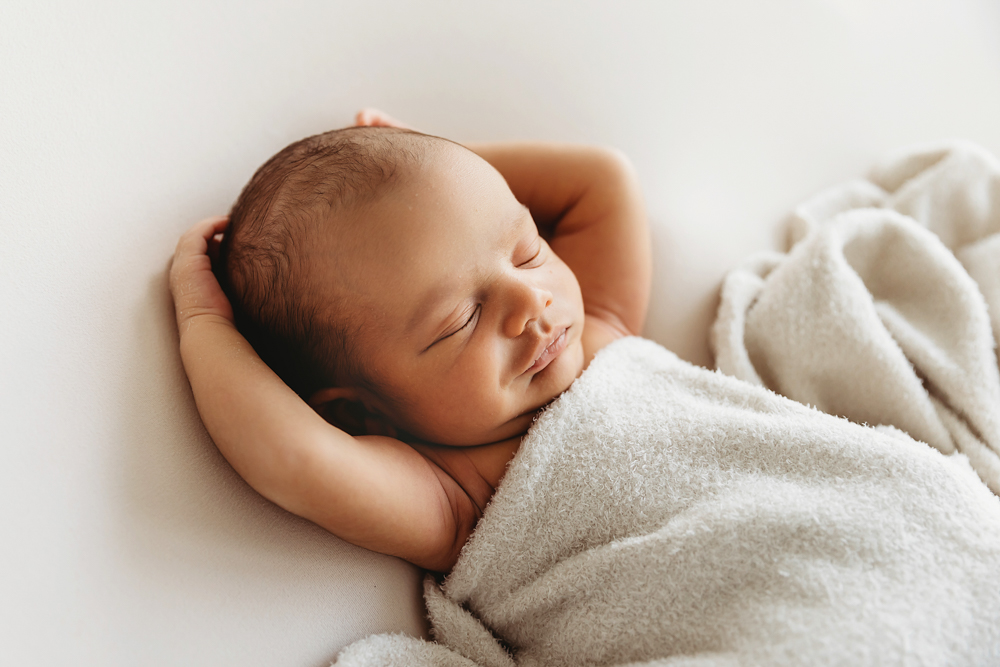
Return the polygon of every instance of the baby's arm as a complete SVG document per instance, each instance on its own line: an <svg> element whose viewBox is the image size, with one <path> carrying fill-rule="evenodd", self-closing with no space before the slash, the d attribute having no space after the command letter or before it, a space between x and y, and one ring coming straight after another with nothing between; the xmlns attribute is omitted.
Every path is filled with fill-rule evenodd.
<svg viewBox="0 0 1000 667"><path fill-rule="evenodd" d="M648 225L638 180L627 158L618 151L601 147L539 142L484 143L464 144L500 171L516 198L529 209L536 223L554 251L573 271L581 287L586 319L583 341L587 364L600 347L622 336L640 334L644 325L651 283L651 259ZM377 109L362 109L355 118L357 125L413 128Z"/></svg>
<svg viewBox="0 0 1000 667"><path fill-rule="evenodd" d="M476 509L466 493L440 468L405 443L383 436L353 437L327 423L264 364L234 325L232 310L212 271L207 250L214 236L224 231L228 219L219 216L199 223L179 239L169 276L180 335L181 354L200 415L220 452L253 488L282 507L316 523L349 542L380 552L396 555L429 569L448 570L478 519Z"/></svg>
<svg viewBox="0 0 1000 667"><path fill-rule="evenodd" d="M645 318L651 281L651 261L647 223L640 189L635 174L627 160L619 152L598 147L543 143L468 144L503 175L516 198L528 207L543 234L549 237L551 247L574 272L581 287L586 315L584 346L589 358L607 343L622 336L641 333Z"/></svg>

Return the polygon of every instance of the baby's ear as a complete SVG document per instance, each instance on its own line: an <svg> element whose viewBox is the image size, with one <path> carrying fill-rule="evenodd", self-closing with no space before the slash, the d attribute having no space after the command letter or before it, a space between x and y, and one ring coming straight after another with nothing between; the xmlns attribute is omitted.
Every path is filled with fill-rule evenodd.
<svg viewBox="0 0 1000 667"><path fill-rule="evenodd" d="M370 435L378 435L397 437L396 430L380 415L369 409L359 397L356 388L327 388L315 392L309 399L309 405L330 424L353 436Z"/></svg>

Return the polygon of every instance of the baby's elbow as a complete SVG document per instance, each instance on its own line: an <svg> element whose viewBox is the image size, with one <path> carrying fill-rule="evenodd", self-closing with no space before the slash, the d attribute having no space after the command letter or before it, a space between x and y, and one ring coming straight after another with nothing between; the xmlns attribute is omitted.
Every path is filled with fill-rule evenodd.
<svg viewBox="0 0 1000 667"><path fill-rule="evenodd" d="M619 148L610 146L600 146L596 149L603 167L614 174L627 178L634 178L636 174L635 168L631 160L627 154Z"/></svg>
<svg viewBox="0 0 1000 667"><path fill-rule="evenodd" d="M609 146L598 146L594 148L593 158L594 176L596 181L606 188L630 192L637 188L638 178L636 170L631 160L626 153L617 148Z"/></svg>

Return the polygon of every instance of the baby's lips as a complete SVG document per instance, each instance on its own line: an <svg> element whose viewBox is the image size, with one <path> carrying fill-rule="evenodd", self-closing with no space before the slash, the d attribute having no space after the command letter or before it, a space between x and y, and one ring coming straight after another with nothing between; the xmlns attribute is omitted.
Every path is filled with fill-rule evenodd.
<svg viewBox="0 0 1000 667"><path fill-rule="evenodd" d="M553 338L540 341L545 345L541 348L532 364L525 372L539 372L549 365L566 347L566 335L569 327L561 329L557 335Z"/></svg>

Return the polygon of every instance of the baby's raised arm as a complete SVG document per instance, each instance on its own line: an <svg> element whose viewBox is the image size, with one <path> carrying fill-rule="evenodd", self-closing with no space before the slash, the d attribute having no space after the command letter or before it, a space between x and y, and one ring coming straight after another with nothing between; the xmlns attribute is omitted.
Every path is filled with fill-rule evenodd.
<svg viewBox="0 0 1000 667"><path fill-rule="evenodd" d="M491 165L504 177L516 199L526 206L554 251L573 271L580 285L586 314L585 346L590 352L587 360L606 343L623 336L640 334L644 325L651 285L651 257L648 224L638 179L628 159L617 150L595 146L540 142L464 143ZM377 109L364 109L356 115L356 125L413 128Z"/></svg>
<svg viewBox="0 0 1000 667"><path fill-rule="evenodd" d="M221 453L253 488L280 506L314 522L347 541L377 551L402 557L427 569L449 570L477 519L476 509L463 490L443 470L406 444L392 438L378 436L352 437L326 422L265 365L234 325L232 310L211 269L208 247L214 237L225 230L227 218L218 216L198 223L180 238L170 270L170 286L174 299L183 361L201 418Z"/></svg>
<svg viewBox="0 0 1000 667"><path fill-rule="evenodd" d="M516 198L529 208L537 224L555 252L574 271L581 288L586 316L584 347L589 358L608 342L623 336L640 334L645 320L651 280L651 260L647 222L640 189L634 172L626 158L617 151L599 147L534 142L530 143L468 144L469 148L491 163L504 177Z"/></svg>
<svg viewBox="0 0 1000 667"><path fill-rule="evenodd" d="M628 159L617 150L594 146L539 142L473 143L464 144L492 165L504 177L516 199L528 207L536 223L554 251L574 272L581 288L586 317L583 341L587 363L601 347L622 336L640 334L645 321L651 282L651 257L648 224L638 179ZM356 125L413 128L377 109L364 109L356 115Z"/></svg>

